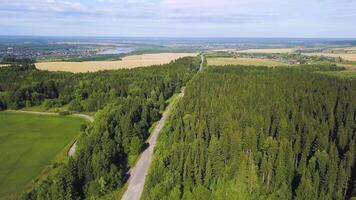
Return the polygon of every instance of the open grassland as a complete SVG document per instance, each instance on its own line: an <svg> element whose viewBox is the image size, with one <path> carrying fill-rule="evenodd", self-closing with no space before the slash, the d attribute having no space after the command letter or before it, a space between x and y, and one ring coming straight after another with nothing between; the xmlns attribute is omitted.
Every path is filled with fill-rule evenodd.
<svg viewBox="0 0 356 200"><path fill-rule="evenodd" d="M37 63L36 66L37 68L42 70L57 71L65 71L77 73L84 72L92 72L104 70L111 70L116 69L131 68L147 66L163 64L166 64L176 59L183 57L192 56L196 56L198 53L162 53L158 54L150 54L136 55L128 56L123 58L119 61L99 61L77 62L45 62Z"/></svg>
<svg viewBox="0 0 356 200"><path fill-rule="evenodd" d="M333 57L337 58L340 57L346 60L352 61L356 61L356 53L304 53L304 55L311 56L320 56Z"/></svg>
<svg viewBox="0 0 356 200"><path fill-rule="evenodd" d="M272 53L291 53L295 50L291 48L271 48L269 49L255 49L241 50L236 52L241 53L265 53L267 54Z"/></svg>
<svg viewBox="0 0 356 200"><path fill-rule="evenodd" d="M65 148L80 134L80 126L85 120L76 117L68 116L53 116L19 113L7 112L0 112L0 187L0 199L12 199L29 185L33 179L37 177L54 159L57 155L66 150Z"/></svg>
<svg viewBox="0 0 356 200"><path fill-rule="evenodd" d="M209 66L213 66L230 65L260 65L272 67L273 66L278 66L285 65L287 64L283 63L267 59L263 59L247 58L225 58L213 57L211 58L207 58L207 62Z"/></svg>

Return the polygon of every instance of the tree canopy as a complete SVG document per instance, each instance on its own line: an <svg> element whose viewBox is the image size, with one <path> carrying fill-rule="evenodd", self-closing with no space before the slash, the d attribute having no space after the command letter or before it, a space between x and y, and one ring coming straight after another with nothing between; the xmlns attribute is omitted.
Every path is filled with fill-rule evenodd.
<svg viewBox="0 0 356 200"><path fill-rule="evenodd" d="M356 129L356 80L345 79L313 73L317 70L330 70L329 66L325 68L318 66L298 69L232 66L207 68L204 73L197 75L187 86L185 96L172 115L169 123L159 137L151 168L145 187L143 199L290 199L348 199L355 195L355 151Z"/></svg>

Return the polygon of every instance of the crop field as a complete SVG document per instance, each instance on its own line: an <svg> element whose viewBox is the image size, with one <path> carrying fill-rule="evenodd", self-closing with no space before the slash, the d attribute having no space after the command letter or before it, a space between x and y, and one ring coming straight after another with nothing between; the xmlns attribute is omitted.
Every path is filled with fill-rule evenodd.
<svg viewBox="0 0 356 200"><path fill-rule="evenodd" d="M312 56L320 56L335 57L337 57L335 58L340 57L346 60L352 61L356 61L356 53L306 53L303 55Z"/></svg>
<svg viewBox="0 0 356 200"><path fill-rule="evenodd" d="M247 58L226 58L215 57L211 58L207 58L207 61L208 65L212 66L229 65L262 65L272 67L272 66L276 66L287 65L287 64L280 62L275 61L273 60L265 59Z"/></svg>
<svg viewBox="0 0 356 200"><path fill-rule="evenodd" d="M77 73L84 72L92 72L104 70L111 70L116 69L131 68L147 66L163 64L166 64L176 59L183 57L192 56L196 56L198 53L161 53L159 54L152 54L134 55L125 57L119 61L99 61L77 62L45 62L37 63L36 66L37 68L42 70L57 71L65 71Z"/></svg>
<svg viewBox="0 0 356 200"><path fill-rule="evenodd" d="M215 49L211 51L213 52L236 52L237 50L238 49L233 49L229 48L231 49Z"/></svg>
<svg viewBox="0 0 356 200"><path fill-rule="evenodd" d="M30 184L32 180L38 176L54 159L58 155L65 150L70 144L80 133L80 125L84 122L83 119L70 116L50 116L31 114L6 112L0 112L0 187L0 199L6 199L15 196Z"/></svg>
<svg viewBox="0 0 356 200"><path fill-rule="evenodd" d="M264 53L268 54L269 53L291 53L295 50L291 48L271 48L269 49L255 49L241 50L236 52L239 53Z"/></svg>

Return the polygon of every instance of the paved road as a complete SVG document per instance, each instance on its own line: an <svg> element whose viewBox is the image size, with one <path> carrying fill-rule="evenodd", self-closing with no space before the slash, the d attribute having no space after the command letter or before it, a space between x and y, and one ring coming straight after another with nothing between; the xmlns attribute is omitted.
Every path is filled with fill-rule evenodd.
<svg viewBox="0 0 356 200"><path fill-rule="evenodd" d="M143 191L144 187L145 180L153 154L154 148L156 144L156 141L160 132L163 127L168 116L170 112L171 106L169 106L164 113L158 124L155 128L149 141L149 147L141 154L140 158L133 169L130 170L130 177L128 181L128 187L121 200L139 200ZM203 64L204 58L201 54L201 60L199 71L200 73L203 69ZM183 98L185 88L182 88L181 92L178 96Z"/></svg>
<svg viewBox="0 0 356 200"><path fill-rule="evenodd" d="M6 110L6 112L24 113L34 114L39 115L48 115L57 116L60 114L58 113L44 112L30 111L12 110ZM94 121L94 117L89 115L81 114L73 114L73 116L79 117L84 119L90 122L92 122ZM74 155L77 145L77 139L71 146L66 154L70 157Z"/></svg>
<svg viewBox="0 0 356 200"><path fill-rule="evenodd" d="M201 55L201 61L199 71L200 73L203 69L204 60L204 56L202 53Z"/></svg>
<svg viewBox="0 0 356 200"><path fill-rule="evenodd" d="M149 140L149 146L141 155L135 167L131 169L130 177L128 181L128 187L122 198L122 200L139 200L143 191L146 176L148 172L149 167L158 136L161 130L164 126L166 120L170 112L172 106L168 106L159 122L155 128ZM183 88L181 92L178 97L180 97L184 96L184 90Z"/></svg>

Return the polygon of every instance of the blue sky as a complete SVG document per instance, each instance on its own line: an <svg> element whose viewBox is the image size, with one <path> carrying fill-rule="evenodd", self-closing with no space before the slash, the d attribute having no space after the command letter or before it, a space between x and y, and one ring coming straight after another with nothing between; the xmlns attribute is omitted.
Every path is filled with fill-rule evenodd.
<svg viewBox="0 0 356 200"><path fill-rule="evenodd" d="M0 35L36 35L59 36L119 36L178 37L318 37L339 37L356 38L356 0L0 0Z"/></svg>

